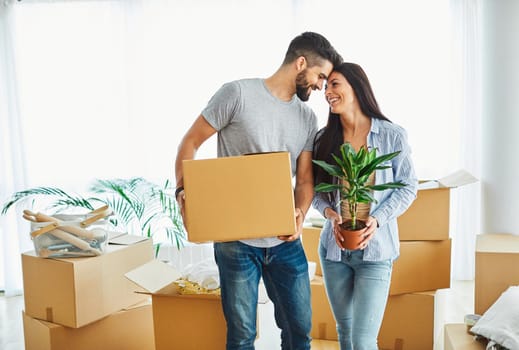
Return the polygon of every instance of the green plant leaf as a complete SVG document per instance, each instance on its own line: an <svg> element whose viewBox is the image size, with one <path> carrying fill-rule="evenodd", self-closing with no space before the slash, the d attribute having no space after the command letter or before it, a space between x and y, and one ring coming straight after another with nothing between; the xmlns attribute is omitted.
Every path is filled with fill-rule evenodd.
<svg viewBox="0 0 519 350"><path fill-rule="evenodd" d="M15 192L3 206L1 214L6 214L11 207L16 204L22 203L28 200L34 200L45 197L53 200L61 201L61 204L57 205L51 204L51 207L65 205L65 202L74 203L78 206L93 210L92 204L84 198L78 195L72 195L57 187L37 187L21 191Z"/></svg>
<svg viewBox="0 0 519 350"><path fill-rule="evenodd" d="M314 163L324 169L326 172L332 176L342 176L341 168L339 166L335 165L331 165L327 163L324 161L317 160L313 160Z"/></svg>
<svg viewBox="0 0 519 350"><path fill-rule="evenodd" d="M357 196L357 202L362 203L368 203L375 202L375 199L370 192L364 189L361 192L360 190Z"/></svg>
<svg viewBox="0 0 519 350"><path fill-rule="evenodd" d="M393 189L405 187L407 185L401 182L389 182L391 183L387 183L378 185L367 186L367 188L368 188L375 191L381 191L389 189Z"/></svg>
<svg viewBox="0 0 519 350"><path fill-rule="evenodd" d="M315 186L314 190L317 192L330 192L338 190L342 188L343 187L339 184L330 184L322 183Z"/></svg>
<svg viewBox="0 0 519 350"><path fill-rule="evenodd" d="M359 176L368 175L375 171L376 169L380 164L390 160L397 156L400 152L401 151L396 151L398 152L395 152L384 155L379 156L375 158L366 165L360 172Z"/></svg>

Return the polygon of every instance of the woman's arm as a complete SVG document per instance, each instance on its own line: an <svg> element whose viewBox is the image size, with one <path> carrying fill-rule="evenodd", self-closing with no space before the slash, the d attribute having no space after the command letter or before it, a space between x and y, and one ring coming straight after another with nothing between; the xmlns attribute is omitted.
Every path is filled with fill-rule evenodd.
<svg viewBox="0 0 519 350"><path fill-rule="evenodd" d="M393 189L389 195L383 201L379 203L375 210L371 214L377 221L380 227L390 220L394 219L404 213L412 203L416 197L418 186L418 182L411 157L411 149L407 140L407 133L402 128L395 140L393 147L393 151L401 150L400 154L392 160L393 181L399 181L405 183L407 186L397 189Z"/></svg>

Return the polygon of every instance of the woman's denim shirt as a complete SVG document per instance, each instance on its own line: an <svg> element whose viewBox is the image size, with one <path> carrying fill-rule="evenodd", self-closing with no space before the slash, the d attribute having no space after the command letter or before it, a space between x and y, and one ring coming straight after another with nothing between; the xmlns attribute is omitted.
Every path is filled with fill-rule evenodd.
<svg viewBox="0 0 519 350"><path fill-rule="evenodd" d="M402 127L390 122L373 118L370 131L367 139L369 148L376 148L378 155L401 151L399 155L386 163L390 168L376 171L375 178L375 183L380 184L388 182L400 181L408 185L398 189L391 189L383 191L374 191L373 195L377 202L371 203L370 216L375 217L379 225L373 237L364 251L364 260L368 261L393 260L399 256L399 238L396 218L407 210L416 197L418 184L411 157L411 149L407 140L407 133ZM333 226L330 220L326 220L321 233L320 242L327 250L326 260L341 261L341 251L336 242L333 233ZM327 197L327 193L315 193L312 206L324 216L324 211L328 206L340 213L340 203L331 203ZM338 192L335 198L339 198Z"/></svg>

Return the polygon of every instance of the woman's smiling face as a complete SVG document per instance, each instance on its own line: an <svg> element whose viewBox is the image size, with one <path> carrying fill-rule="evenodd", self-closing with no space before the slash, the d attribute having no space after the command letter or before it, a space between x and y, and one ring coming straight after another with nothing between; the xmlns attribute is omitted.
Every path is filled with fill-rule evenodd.
<svg viewBox="0 0 519 350"><path fill-rule="evenodd" d="M356 99L353 89L349 83L343 75L337 71L333 71L328 78L325 90L325 97L330 107L332 113L339 114L346 111L352 107Z"/></svg>

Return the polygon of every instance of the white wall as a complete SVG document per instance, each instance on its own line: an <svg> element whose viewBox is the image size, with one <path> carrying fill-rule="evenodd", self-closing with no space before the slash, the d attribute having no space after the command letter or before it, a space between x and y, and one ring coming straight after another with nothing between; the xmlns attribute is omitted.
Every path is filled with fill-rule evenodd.
<svg viewBox="0 0 519 350"><path fill-rule="evenodd" d="M519 234L519 222L517 218L519 205L519 96L519 1L513 0L484 0L482 4L483 50L483 79L482 168L482 233L491 233L498 232Z"/></svg>

